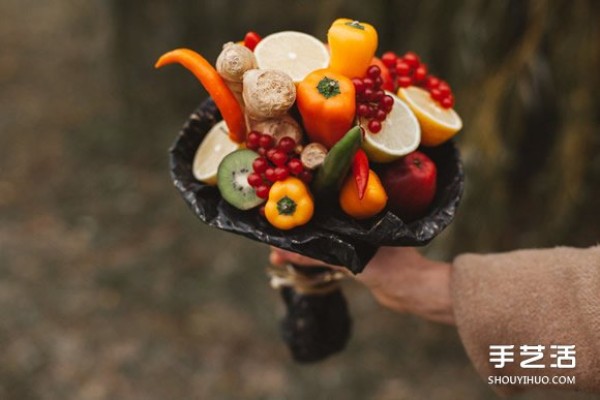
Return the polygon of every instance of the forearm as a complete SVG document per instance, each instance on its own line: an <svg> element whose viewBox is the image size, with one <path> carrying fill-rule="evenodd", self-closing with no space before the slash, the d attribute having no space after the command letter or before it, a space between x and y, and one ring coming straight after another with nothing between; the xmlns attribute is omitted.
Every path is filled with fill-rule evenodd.
<svg viewBox="0 0 600 400"><path fill-rule="evenodd" d="M454 263L452 277L452 289L454 309L458 330L468 354L480 374L486 379L490 376L571 375L576 377L576 385L564 388L586 390L600 390L600 336L597 331L600 324L600 309L598 293L600 286L600 247L586 249L561 248L542 250L530 250L488 255L464 255L457 258ZM576 345L577 365L575 369L563 369L551 368L551 345ZM520 345L545 345L544 369L529 369L520 367ZM514 362L509 363L503 368L495 368L489 361L489 345L514 345ZM505 393L516 390L517 386L498 388Z"/></svg>

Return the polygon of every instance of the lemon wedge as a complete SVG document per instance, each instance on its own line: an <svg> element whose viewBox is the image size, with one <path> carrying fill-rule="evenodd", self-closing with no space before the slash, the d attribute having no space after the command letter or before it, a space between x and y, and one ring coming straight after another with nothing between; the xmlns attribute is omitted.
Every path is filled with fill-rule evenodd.
<svg viewBox="0 0 600 400"><path fill-rule="evenodd" d="M212 185L216 185L217 181L217 175L218 167L223 158L230 153L240 148L242 145L232 141L229 137L229 131L225 122L222 120L213 126L207 134L197 150L194 158L192 170L194 175L199 181Z"/></svg>
<svg viewBox="0 0 600 400"><path fill-rule="evenodd" d="M462 127L462 120L454 109L445 109L432 99L427 91L417 87L411 86L406 88L400 88L398 91L398 96L407 103L419 121L421 129L421 143L425 146L436 146L441 144L453 137Z"/></svg>
<svg viewBox="0 0 600 400"><path fill-rule="evenodd" d="M260 69L273 69L280 70L286 73L293 79L294 83L299 83L311 72L318 69L326 68L329 64L330 56L326 46L321 41L314 37L305 33L293 31L283 31L266 36L260 41L254 50L254 54L256 58L257 64Z"/></svg>
<svg viewBox="0 0 600 400"><path fill-rule="evenodd" d="M361 125L365 130L365 135L362 146L371 161L380 162L391 162L413 151L419 146L421 133L418 121L411 109L401 100L396 96L390 93L386 93L394 99L394 104L392 109L383 122L381 130L377 133L373 133L368 130L368 120L360 120Z"/></svg>

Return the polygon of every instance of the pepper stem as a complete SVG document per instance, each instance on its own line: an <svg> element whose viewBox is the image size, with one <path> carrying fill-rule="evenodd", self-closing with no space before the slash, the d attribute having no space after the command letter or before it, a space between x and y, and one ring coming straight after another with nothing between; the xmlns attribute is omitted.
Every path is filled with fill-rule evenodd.
<svg viewBox="0 0 600 400"><path fill-rule="evenodd" d="M287 196L282 197L277 203L277 209L279 214L282 215L292 215L296 212L297 203Z"/></svg>
<svg viewBox="0 0 600 400"><path fill-rule="evenodd" d="M344 23L348 26L362 30L364 30L365 29L363 25L361 25L359 21L355 20L350 22Z"/></svg>
<svg viewBox="0 0 600 400"><path fill-rule="evenodd" d="M341 93L338 81L327 77L323 77L317 86L317 91L327 99L335 96Z"/></svg>

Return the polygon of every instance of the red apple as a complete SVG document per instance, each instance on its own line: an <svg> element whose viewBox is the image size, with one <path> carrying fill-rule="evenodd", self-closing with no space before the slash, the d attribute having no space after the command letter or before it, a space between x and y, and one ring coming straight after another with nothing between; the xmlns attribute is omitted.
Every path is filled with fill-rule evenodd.
<svg viewBox="0 0 600 400"><path fill-rule="evenodd" d="M382 175L382 182L386 190L388 197L388 205L392 211L405 221L409 221L414 220L423 216L432 202L434 198L436 190L437 170L433 161L423 153L419 151L415 151L390 164L388 164Z"/></svg>

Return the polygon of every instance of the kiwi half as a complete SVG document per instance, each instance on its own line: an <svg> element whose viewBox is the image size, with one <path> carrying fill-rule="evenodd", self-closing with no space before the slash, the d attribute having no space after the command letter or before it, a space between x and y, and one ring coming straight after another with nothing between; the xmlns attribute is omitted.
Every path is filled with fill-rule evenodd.
<svg viewBox="0 0 600 400"><path fill-rule="evenodd" d="M253 151L246 149L241 149L228 154L221 162L218 168L217 177L217 184L222 197L226 201L231 205L241 210L247 210L255 207L266 201L257 196L254 189L248 183L247 178L249 174L253 172L253 162L259 155Z"/></svg>

